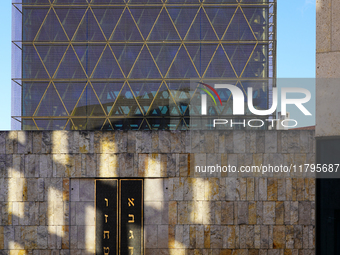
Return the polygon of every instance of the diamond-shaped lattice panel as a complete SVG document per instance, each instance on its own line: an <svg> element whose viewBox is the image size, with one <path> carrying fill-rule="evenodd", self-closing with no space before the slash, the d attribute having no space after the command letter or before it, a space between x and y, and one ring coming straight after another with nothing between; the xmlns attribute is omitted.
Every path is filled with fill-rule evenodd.
<svg viewBox="0 0 340 255"><path fill-rule="evenodd" d="M23 9L23 28L22 67L23 89L22 115L24 129L93 129L97 130L104 129L187 129L194 125L189 119L190 115L200 116L200 108L189 107L191 101L201 95L199 91L190 91L190 79L207 79L232 78L238 86L244 90L250 84L242 83L243 79L259 79L268 77L269 63L269 11L272 4L261 1L250 1L194 0L60 0L26 0ZM223 106L211 106L208 110L211 115L231 115L232 97L227 93L219 95L227 103ZM260 102L259 97L267 98L266 90L258 90L253 94L254 102ZM266 108L262 101L260 107Z"/></svg>

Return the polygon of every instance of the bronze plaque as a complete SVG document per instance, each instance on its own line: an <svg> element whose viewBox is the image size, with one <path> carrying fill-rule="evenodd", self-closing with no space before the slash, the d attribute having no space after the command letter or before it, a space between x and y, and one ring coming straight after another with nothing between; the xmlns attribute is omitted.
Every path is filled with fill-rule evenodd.
<svg viewBox="0 0 340 255"><path fill-rule="evenodd" d="M143 184L142 180L127 180L120 180L120 199L121 203L120 208L120 255L143 255L142 249L143 231Z"/></svg>
<svg viewBox="0 0 340 255"><path fill-rule="evenodd" d="M96 207L96 255L143 255L143 180L141 179L104 179L102 180L96 180L96 199L95 203Z"/></svg>

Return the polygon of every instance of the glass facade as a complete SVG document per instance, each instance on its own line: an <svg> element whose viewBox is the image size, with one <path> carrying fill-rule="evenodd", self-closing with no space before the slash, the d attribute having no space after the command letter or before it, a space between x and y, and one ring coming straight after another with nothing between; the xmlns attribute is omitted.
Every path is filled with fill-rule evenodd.
<svg viewBox="0 0 340 255"><path fill-rule="evenodd" d="M267 78L275 78L275 14L276 0L23 0L19 3L13 3L13 42L12 83L13 97L12 112L13 120L11 128L29 130L53 130L57 129L74 130L160 130L190 129L190 123L188 119L190 101L194 95L190 90L190 79L231 79L239 87L246 91L246 87L256 83L259 89L254 92L254 105L261 109L269 109L271 85Z"/></svg>

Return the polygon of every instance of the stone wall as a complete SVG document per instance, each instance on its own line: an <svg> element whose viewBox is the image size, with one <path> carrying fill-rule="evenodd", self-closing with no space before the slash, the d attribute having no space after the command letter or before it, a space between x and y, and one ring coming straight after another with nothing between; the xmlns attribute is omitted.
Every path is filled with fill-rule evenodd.
<svg viewBox="0 0 340 255"><path fill-rule="evenodd" d="M235 176L224 173L212 175L198 176L193 172L196 164L248 165L273 164L292 164L315 163L314 131L254 131L156 132L88 132L40 131L32 132L0 132L0 220L0 254L34 254L38 255L57 254L93 254L95 249L94 192L94 178L136 177L144 178L144 232L145 254L188 254L301 255L314 254L315 216L315 179L273 175L269 177L258 176L254 177Z"/></svg>

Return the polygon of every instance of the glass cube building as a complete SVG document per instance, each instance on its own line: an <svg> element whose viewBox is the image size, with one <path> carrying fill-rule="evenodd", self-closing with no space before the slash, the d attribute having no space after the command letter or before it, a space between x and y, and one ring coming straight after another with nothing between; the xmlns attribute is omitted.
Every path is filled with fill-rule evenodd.
<svg viewBox="0 0 340 255"><path fill-rule="evenodd" d="M190 90L190 81L227 79L246 92L248 86L256 87L253 97L254 105L259 109L267 109L271 102L270 91L274 85L270 80L275 77L275 26L276 0L20 0L13 0L12 91L12 129L37 130L178 130L194 128L189 119L196 116L200 118L199 110L189 106L191 101L200 92ZM226 103L224 107L208 109L216 116L231 116L231 94L220 95Z"/></svg>

